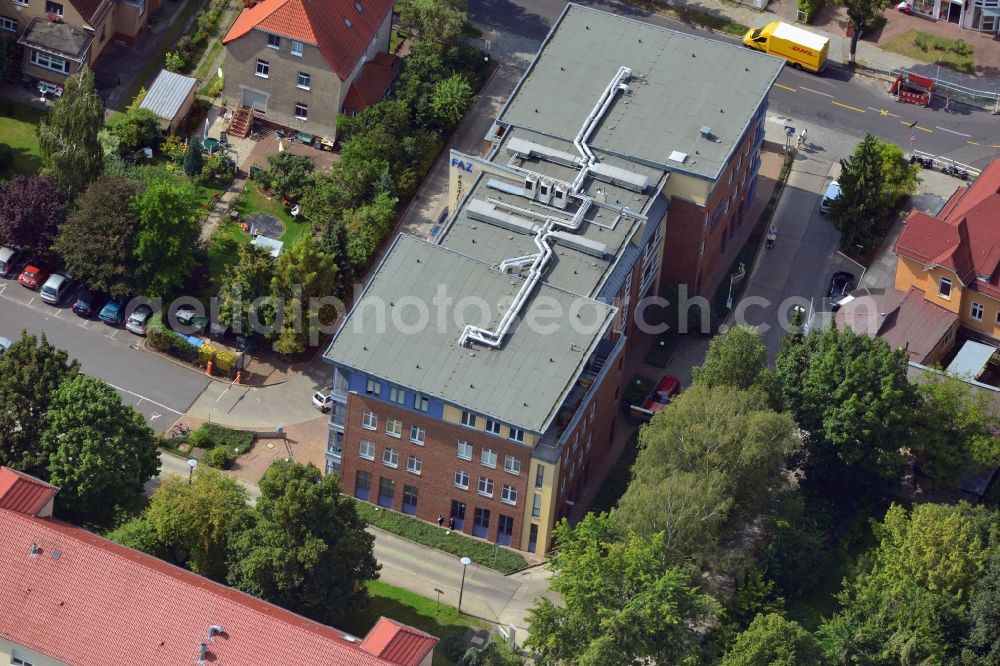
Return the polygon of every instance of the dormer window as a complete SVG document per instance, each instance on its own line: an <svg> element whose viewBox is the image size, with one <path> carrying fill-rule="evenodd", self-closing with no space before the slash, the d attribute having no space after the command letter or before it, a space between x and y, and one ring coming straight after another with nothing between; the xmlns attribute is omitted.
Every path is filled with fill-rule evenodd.
<svg viewBox="0 0 1000 666"><path fill-rule="evenodd" d="M360 2L356 0L354 4L356 10L360 13L364 10Z"/></svg>
<svg viewBox="0 0 1000 666"><path fill-rule="evenodd" d="M938 295L942 298L946 299L950 299L951 291L952 287L952 283L950 279L941 277L939 280L939 288Z"/></svg>
<svg viewBox="0 0 1000 666"><path fill-rule="evenodd" d="M346 27L349 29L352 27L352 23L349 18L345 17L344 17L343 21Z"/></svg>
<svg viewBox="0 0 1000 666"><path fill-rule="evenodd" d="M984 283L988 283L990 278L989 276L984 274L981 274L977 276L979 281Z"/></svg>

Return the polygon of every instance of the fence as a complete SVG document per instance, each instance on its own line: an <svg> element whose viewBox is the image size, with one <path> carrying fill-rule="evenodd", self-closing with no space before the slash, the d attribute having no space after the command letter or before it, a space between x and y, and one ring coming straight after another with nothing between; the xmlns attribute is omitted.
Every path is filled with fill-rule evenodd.
<svg viewBox="0 0 1000 666"><path fill-rule="evenodd" d="M936 77L931 77L934 81L934 94L941 97L946 97L950 92L952 101L961 102L989 110L996 116L1000 111L1000 90L986 90L976 89ZM894 69L890 73L893 78L903 73L911 73L906 70Z"/></svg>
<svg viewBox="0 0 1000 666"><path fill-rule="evenodd" d="M913 150L912 154L916 157L927 159L931 159L934 167L944 167L948 166L957 168L968 172L970 180L973 180L981 174L981 170L965 164L957 162L951 158L947 158L918 150Z"/></svg>

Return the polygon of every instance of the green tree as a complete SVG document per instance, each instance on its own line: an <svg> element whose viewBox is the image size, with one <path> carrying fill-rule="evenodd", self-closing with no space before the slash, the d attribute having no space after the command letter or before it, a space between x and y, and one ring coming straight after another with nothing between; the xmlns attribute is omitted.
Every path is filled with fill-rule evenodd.
<svg viewBox="0 0 1000 666"><path fill-rule="evenodd" d="M257 329L254 324L262 324L273 319L273 306L270 300L271 284L275 271L275 261L267 250L243 242L237 248L238 261L226 272L220 292L220 321L229 326L238 333L248 333Z"/></svg>
<svg viewBox="0 0 1000 666"><path fill-rule="evenodd" d="M891 0L843 0L842 4L846 7L849 21L854 30L851 38L849 62L854 66L857 44L862 32L867 30L882 16L884 11L892 4Z"/></svg>
<svg viewBox="0 0 1000 666"><path fill-rule="evenodd" d="M464 76L459 74L453 74L447 78L440 80L434 87L431 99L431 107L433 111L435 120L444 128L451 128L457 124L474 100L474 96L472 88Z"/></svg>
<svg viewBox="0 0 1000 666"><path fill-rule="evenodd" d="M139 229L134 253L140 264L136 277L144 293L151 296L164 296L181 283L196 264L193 254L194 246L200 235L200 220L197 196L189 182L173 182L158 179L150 182L144 190L134 198L134 209L139 221Z"/></svg>
<svg viewBox="0 0 1000 666"><path fill-rule="evenodd" d="M129 157L137 151L147 147L155 149L159 147L163 139L163 132L160 126L160 118L149 109L131 108L124 114L118 117L110 129L118 140L120 153L125 157Z"/></svg>
<svg viewBox="0 0 1000 666"><path fill-rule="evenodd" d="M797 428L790 415L772 411L763 392L738 390L727 386L712 387L696 384L671 401L669 408L661 411L639 433L640 452L632 470L633 478L614 515L619 524L646 535L665 531L665 542L675 562L708 557L713 551L715 542L728 526L754 517L767 505L772 489L784 485L783 462L799 447Z"/></svg>
<svg viewBox="0 0 1000 666"><path fill-rule="evenodd" d="M0 465L5 466L47 479L50 451L39 446L44 426L44 418L57 390L65 378L78 374L79 362L70 359L66 352L51 345L43 332L40 338L23 331L21 335L0 358Z"/></svg>
<svg viewBox="0 0 1000 666"><path fill-rule="evenodd" d="M137 516L122 524L107 534L106 538L119 544L148 554L161 559L170 559L170 547L163 542L154 525L143 516Z"/></svg>
<svg viewBox="0 0 1000 666"><path fill-rule="evenodd" d="M125 178L102 175L87 187L77 199L75 207L59 230L53 249L61 257L72 274L92 288L106 291L119 298L135 292L137 286L134 276L139 264L134 254L138 225L138 218L131 202L138 192L137 186Z"/></svg>
<svg viewBox="0 0 1000 666"><path fill-rule="evenodd" d="M908 358L905 350L892 351L883 340L829 328L821 330L815 329L799 339L787 339L777 358L776 371L785 403L806 435L802 465L810 484L819 484L830 489L839 497L848 497L897 474L900 462L899 449L909 443L911 422L920 405L916 390L907 378Z"/></svg>
<svg viewBox="0 0 1000 666"><path fill-rule="evenodd" d="M221 582L226 581L227 571L226 559L229 547L237 535L247 528L251 517L245 489L233 478L215 470L199 467L192 481L176 476L165 477L160 487L152 496L145 517L154 527L161 541L170 547L175 564L185 564L195 572Z"/></svg>
<svg viewBox="0 0 1000 666"><path fill-rule="evenodd" d="M204 158L202 152L202 145L200 140L196 138L191 138L188 143L185 152L182 163L184 174L193 179L200 175L204 167Z"/></svg>
<svg viewBox="0 0 1000 666"><path fill-rule="evenodd" d="M365 531L365 522L357 515L352 499L342 495L337 475L324 475L314 466L279 460L267 469L260 483L261 494L256 504L254 526L237 536L232 546L229 583L237 588L323 623L330 624L339 621L346 611L363 605L367 598L366 581L376 579L380 568L372 553L374 537Z"/></svg>
<svg viewBox="0 0 1000 666"><path fill-rule="evenodd" d="M79 193L100 173L103 163L103 152L97 135L103 126L104 106L94 86L94 73L85 65L78 73L66 79L62 96L54 102L50 111L41 119L38 129L40 155L45 171L73 196Z"/></svg>
<svg viewBox="0 0 1000 666"><path fill-rule="evenodd" d="M564 520L555 528L556 550L550 562L553 573L549 587L561 596L563 605L559 606L545 598L537 599L528 614L529 636L524 645L540 654L546 663L572 663L582 666L629 666L638 663L677 664L697 653L699 637L698 627L711 620L717 609L712 599L689 584L687 572L669 566L662 533L647 538L631 534L623 540L617 540L614 526L607 514L588 514L576 528L570 528Z"/></svg>
<svg viewBox="0 0 1000 666"><path fill-rule="evenodd" d="M957 506L917 504L911 514L895 503L875 530L879 541L871 556L871 566L861 571L839 595L842 610L820 627L819 636L826 652L839 663L937 664L954 662L960 650L959 641L966 624L965 610L986 564L987 553L982 540L983 512L964 503Z"/></svg>
<svg viewBox="0 0 1000 666"><path fill-rule="evenodd" d="M1000 665L1000 547L993 545L985 569L974 587L968 612L969 622L969 629L963 656L963 663L969 665L996 666Z"/></svg>
<svg viewBox="0 0 1000 666"><path fill-rule="evenodd" d="M886 179L877 138L867 133L851 156L841 161L840 194L831 204L829 214L841 234L840 247L847 251L854 251L857 244L867 248L874 242L876 230L884 221L888 211L886 192Z"/></svg>
<svg viewBox="0 0 1000 666"><path fill-rule="evenodd" d="M337 296L342 299L351 292L354 281L354 273L348 249L348 239L345 225L336 221L331 221L324 227L322 235L318 243L318 249L331 257L338 270L338 280L335 287Z"/></svg>
<svg viewBox="0 0 1000 666"><path fill-rule="evenodd" d="M364 270L379 244L388 233L394 220L396 201L387 194L379 194L371 204L367 204L353 210L345 212L343 219L347 235L347 246L349 257L356 270Z"/></svg>
<svg viewBox="0 0 1000 666"><path fill-rule="evenodd" d="M48 480L61 488L55 505L59 512L81 522L107 523L113 518L115 509L131 506L143 490L144 483L158 473L160 466L154 434L141 415L130 406L123 404L118 393L100 379L81 374L74 374L65 378L53 395L44 419L44 427L40 441L41 449L51 452L48 464Z"/></svg>
<svg viewBox="0 0 1000 666"><path fill-rule="evenodd" d="M692 368L692 382L709 386L729 386L739 389L760 388L769 392L773 385L773 377L767 369L767 352L759 332L752 327L739 325L713 338L710 342L703 364Z"/></svg>
<svg viewBox="0 0 1000 666"><path fill-rule="evenodd" d="M466 0L398 0L396 7L402 24L414 30L423 38L446 43L454 41L459 37L467 20L466 5Z"/></svg>
<svg viewBox="0 0 1000 666"><path fill-rule="evenodd" d="M321 251L311 236L306 236L278 258L271 286L271 292L277 306L282 308L283 314L278 342L274 350L284 354L300 353L309 345L318 344L320 328L331 325L338 314L333 304L327 302L338 291L337 268L332 258Z"/></svg>
<svg viewBox="0 0 1000 666"><path fill-rule="evenodd" d="M1000 419L991 397L960 379L933 372L926 372L917 386L923 404L915 416L915 430L910 442L910 449L922 471L935 486L954 484L965 466L994 467L1000 464L1000 438L996 434L1000 429Z"/></svg>
<svg viewBox="0 0 1000 666"><path fill-rule="evenodd" d="M272 190L280 197L291 200L296 201L301 197L306 187L311 181L315 165L309 157L304 155L295 155L289 152L282 151L267 156L268 167L258 177L258 181L266 187Z"/></svg>
<svg viewBox="0 0 1000 666"><path fill-rule="evenodd" d="M788 620L778 613L759 614L745 631L738 635L733 645L722 659L721 666L797 666L801 665L818 666L828 663L815 637L794 621Z"/></svg>
<svg viewBox="0 0 1000 666"><path fill-rule="evenodd" d="M882 169L884 180L886 202L889 207L893 208L899 205L905 196L914 194L920 181L920 167L915 164L911 164L897 145L876 138L876 143L882 162Z"/></svg>

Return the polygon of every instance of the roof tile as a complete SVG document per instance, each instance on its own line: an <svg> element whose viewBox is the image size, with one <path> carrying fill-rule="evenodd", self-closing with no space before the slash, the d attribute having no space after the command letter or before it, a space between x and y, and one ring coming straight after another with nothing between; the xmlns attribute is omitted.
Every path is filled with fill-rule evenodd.
<svg viewBox="0 0 1000 666"><path fill-rule="evenodd" d="M367 652L405 666L417 666L433 648L437 639L425 633L408 626L383 617L375 625L360 646Z"/></svg>

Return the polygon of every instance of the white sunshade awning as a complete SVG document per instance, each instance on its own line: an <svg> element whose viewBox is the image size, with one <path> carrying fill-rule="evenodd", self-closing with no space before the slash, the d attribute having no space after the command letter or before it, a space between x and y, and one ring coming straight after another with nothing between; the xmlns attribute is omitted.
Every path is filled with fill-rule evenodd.
<svg viewBox="0 0 1000 666"><path fill-rule="evenodd" d="M983 371L996 349L989 345L972 341L966 341L946 370L947 374L976 379Z"/></svg>

